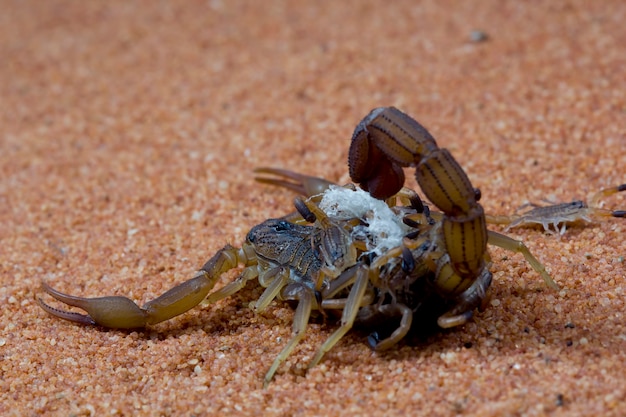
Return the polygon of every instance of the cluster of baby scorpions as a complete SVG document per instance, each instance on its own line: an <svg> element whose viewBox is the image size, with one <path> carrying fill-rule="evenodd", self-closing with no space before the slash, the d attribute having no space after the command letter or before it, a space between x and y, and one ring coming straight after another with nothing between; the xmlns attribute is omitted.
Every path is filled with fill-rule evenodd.
<svg viewBox="0 0 626 417"><path fill-rule="evenodd" d="M340 325L318 349L308 367L313 367L355 324L374 330L367 340L374 350L388 349L403 339L417 320L432 316L439 327L448 328L465 324L485 301L492 279L487 243L522 254L549 287L558 288L543 266L523 243L486 228L487 219L479 202L480 194L448 150L438 147L430 133L417 122L396 108L385 107L372 110L355 128L349 152L350 176L362 189L351 184L341 187L323 179L272 168L257 169L258 173L275 175L256 178L261 182L286 187L309 198L296 198L294 212L280 218L267 220L251 229L240 249L225 245L190 279L140 307L129 298L118 296L84 298L61 293L44 283L41 289L58 301L84 310L87 314L56 309L38 298L39 305L51 315L75 322L119 329L149 326L182 314L204 301L210 304L236 293L254 278L265 289L253 307L260 312L275 299L297 302L292 325L292 336L271 365L264 378L265 386L271 381L277 370L304 336L312 312L341 312ZM440 211L430 211L415 192L404 187L404 167L414 167L417 181L425 195ZM221 275L243 264L243 269L237 279L211 293Z"/></svg>

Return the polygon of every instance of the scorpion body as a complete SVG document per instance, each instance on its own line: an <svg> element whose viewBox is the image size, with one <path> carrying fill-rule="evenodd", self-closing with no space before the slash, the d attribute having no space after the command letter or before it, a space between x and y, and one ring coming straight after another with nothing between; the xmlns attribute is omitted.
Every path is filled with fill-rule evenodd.
<svg viewBox="0 0 626 417"><path fill-rule="evenodd" d="M433 137L416 121L393 107L373 109L355 128L349 153L350 176L364 189L359 191L353 184L338 188L326 180L277 169L263 168L256 172L275 175L279 178L256 178L260 182L286 187L308 197L295 200L296 211L281 218L268 220L252 228L240 250L229 245L221 249L191 278L141 307L126 297L83 298L60 293L46 284L41 285L44 291L62 303L85 310L87 315L57 309L38 299L39 305L50 314L71 321L114 328L131 328L148 326L171 318L193 308L205 299L210 304L236 293L255 278L265 290L253 306L257 310L263 310L275 299L297 301L292 328L292 336L270 367L264 379L266 385L304 335L312 311L341 311L340 325L319 348L308 367L314 366L355 324L376 329L368 339L370 346L377 350L389 349L403 339L411 328L415 318L430 313L430 308L435 305L437 326L447 328L464 324L485 300L492 280L487 244L496 245L522 254L550 287L557 288L543 266L523 243L486 229L487 218L479 202L480 194L448 150L438 147ZM379 242L389 233L374 226L374 217L382 211L379 200L384 200L393 224L404 223L396 240L381 246ZM429 211L414 191L404 188L404 167L414 167L417 181L426 196L440 211ZM239 265L244 266L239 276L221 289L211 292L220 276ZM324 196L337 191L348 196L334 204L338 210L333 211L325 205ZM347 210L348 201L362 201L367 208L357 212ZM379 333L381 321L388 328ZM398 325L387 326L392 321Z"/></svg>

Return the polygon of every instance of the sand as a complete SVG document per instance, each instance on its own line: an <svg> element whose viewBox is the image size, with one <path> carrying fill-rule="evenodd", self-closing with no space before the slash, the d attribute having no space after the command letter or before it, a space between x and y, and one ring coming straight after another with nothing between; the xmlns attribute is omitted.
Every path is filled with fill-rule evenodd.
<svg viewBox="0 0 626 417"><path fill-rule="evenodd" d="M416 118L455 156L483 195L481 202L489 214L508 214L526 202L585 200L598 189L626 182L626 25L626 3L621 1L449 2L330 1L81 2L57 1L0 2L0 258L0 304L0 415L269 415L403 415L452 416L626 415L625 220L611 219L570 227L562 237L544 233L540 228L515 229L508 234L525 242L551 273L561 290L550 290L520 256L493 248L492 301L469 324L416 343L403 343L387 353L371 352L362 333L349 333L316 368L306 372L306 365L336 324L315 322L267 389L262 388L263 375L288 338L294 310L279 301L258 315L247 306L261 294L253 284L232 298L190 312L144 331L117 331L79 325L49 317L35 302L42 280L60 290L81 296L127 295L141 304L189 277L224 244L240 245L251 226L291 211L293 193L253 182L253 167L280 167L347 183L347 152L353 128L373 107L394 105ZM626 197L618 195L606 200L607 207L626 208ZM418 188L407 169L408 186ZM223 276L221 286L235 276Z"/></svg>

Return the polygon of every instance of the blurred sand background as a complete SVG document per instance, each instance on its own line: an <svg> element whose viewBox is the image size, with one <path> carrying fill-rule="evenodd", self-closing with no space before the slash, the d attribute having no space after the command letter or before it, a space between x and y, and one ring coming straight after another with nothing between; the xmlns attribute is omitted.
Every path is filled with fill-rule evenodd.
<svg viewBox="0 0 626 417"><path fill-rule="evenodd" d="M253 225L291 211L292 193L254 183L252 168L273 165L346 183L348 144L356 123L374 107L393 105L415 117L456 157L484 196L481 201L489 214L507 214L528 201L585 199L601 188L626 182L626 3L622 1L396 1L300 1L94 2L1 0L0 5L0 305L0 415L288 415L569 416L626 414L625 220L617 219L569 229L561 239L536 229L517 229L509 235L525 240L562 288L550 291L520 256L493 249L493 298L488 309L464 327L378 355L370 350L362 334L350 333L310 373L304 371L315 350L336 327L313 322L304 341L287 360L268 389L261 388L263 375L290 335L293 310L277 302L261 315L246 306L261 293L253 286L216 305L195 310L143 332L105 331L50 318L33 301L42 279L62 291L84 296L127 295L142 303L187 278L227 242L238 245ZM625 208L626 197L614 196L606 205ZM488 36L480 42L476 30Z"/></svg>

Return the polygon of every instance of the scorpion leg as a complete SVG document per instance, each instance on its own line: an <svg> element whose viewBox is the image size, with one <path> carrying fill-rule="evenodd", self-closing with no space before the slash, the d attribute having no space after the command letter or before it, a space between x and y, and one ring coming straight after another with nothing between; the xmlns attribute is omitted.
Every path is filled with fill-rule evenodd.
<svg viewBox="0 0 626 417"><path fill-rule="evenodd" d="M493 231L488 231L488 240L489 244L494 245L513 252L521 253L534 270L540 274L546 284L553 289L559 289L558 285L552 279L542 263L533 255L525 244L521 241L513 239L507 236Z"/></svg>
<svg viewBox="0 0 626 417"><path fill-rule="evenodd" d="M492 275L486 267L480 277L464 292L460 295L458 304L451 310L438 318L438 325L443 328L450 328L465 324L472 317L474 309L480 306L485 299L492 279ZM559 289L558 285L554 282L543 266L532 254L523 242L516 240L504 235L489 230L489 244L501 247L511 251L521 253L529 263L542 277L547 285L554 289Z"/></svg>
<svg viewBox="0 0 626 417"><path fill-rule="evenodd" d="M355 265L341 273L338 277L328 282L326 286L320 291L321 299L321 310L331 309L336 310L344 310L348 301L348 298L334 298L339 293L354 283L356 275L356 270L360 265ZM368 287L365 294L362 299L359 307L363 307L372 304L375 298L375 295L372 287Z"/></svg>
<svg viewBox="0 0 626 417"><path fill-rule="evenodd" d="M308 366L309 369L317 365L321 360L325 353L329 351L352 327L368 287L369 279L369 267L362 265L356 269L356 278L348 296L346 304L342 314L341 323L340 327L322 344L311 361Z"/></svg>
<svg viewBox="0 0 626 417"><path fill-rule="evenodd" d="M272 379L279 366L282 364L291 353L297 344L301 341L305 334L315 298L314 293L308 288L302 284L299 283L286 286L282 292L282 297L287 300L297 300L298 302L294 315L292 329L292 337L276 358L264 378L264 387L266 388Z"/></svg>
<svg viewBox="0 0 626 417"><path fill-rule="evenodd" d="M248 281L258 277L259 274L257 265L246 267L238 277L234 280L220 289L213 292L203 301L203 304L209 305L228 297L236 293L244 287Z"/></svg>
<svg viewBox="0 0 626 417"><path fill-rule="evenodd" d="M288 269L281 267L276 267L267 271L267 272L258 278L261 284L266 284L267 286L265 290L253 306L256 311L262 311L278 296L289 280L290 274ZM271 281L268 279L273 278Z"/></svg>
<svg viewBox="0 0 626 417"><path fill-rule="evenodd" d="M274 361L264 378L264 388L268 385L272 379L280 365L282 364L305 335L311 312L314 308L316 299L315 294L311 289L300 283L294 283L288 285L281 290L281 298L285 300L294 300L298 302L294 315L292 329L292 337L281 351ZM353 301L343 299L325 299L331 294L323 291L322 299L322 304L317 306L317 308L345 309ZM353 267L342 274L336 281L340 281L340 285L333 286L333 293L342 289L353 283L356 268ZM374 295L371 291L361 296L360 302L356 307L357 309L362 306L371 304L374 299ZM271 292L270 287L275 283L281 280L279 275L272 283L266 292Z"/></svg>
<svg viewBox="0 0 626 417"><path fill-rule="evenodd" d="M321 310L344 310L348 302L347 298L339 298L337 299L323 299L321 303ZM360 303L359 307L363 307L370 306L374 302L375 298L375 294L371 288L368 288Z"/></svg>
<svg viewBox="0 0 626 417"><path fill-rule="evenodd" d="M367 338L371 348L376 351L381 351L389 349L398 343L405 337L411 328L413 317L413 311L408 307L403 304L397 303L392 304L386 304L378 307L378 312L392 316L401 315L400 325L393 331L391 335L384 339L380 340L374 335L371 335Z"/></svg>
<svg viewBox="0 0 626 417"><path fill-rule="evenodd" d="M172 288L157 298L140 307L127 297L115 296L92 298L86 298L73 296L59 292L46 284L42 284L42 290L61 302L71 306L77 307L87 312L87 315L60 310L50 306L38 297L37 301L39 305L50 314L63 319L84 324L98 325L110 328L137 328L161 322L181 314L198 305L207 295L214 286L221 274L237 266L239 262L247 263L247 258L244 250L239 250L228 245L219 251L189 280Z"/></svg>
<svg viewBox="0 0 626 417"><path fill-rule="evenodd" d="M438 321L438 325L443 328L449 328L458 326L464 324L472 317L474 309L480 306L485 298L492 279L491 273L486 267L476 281L466 290L458 296L458 302L452 310L439 317ZM537 260L524 243L493 231L488 231L488 243L514 252L521 253L534 270L540 274L546 284L553 289L559 289L558 285L554 282L546 270L542 263Z"/></svg>

